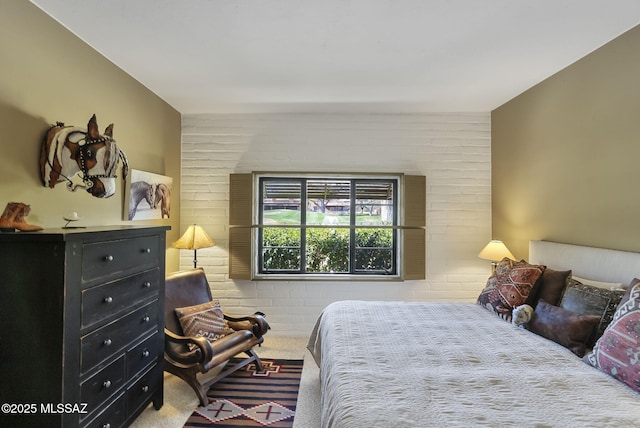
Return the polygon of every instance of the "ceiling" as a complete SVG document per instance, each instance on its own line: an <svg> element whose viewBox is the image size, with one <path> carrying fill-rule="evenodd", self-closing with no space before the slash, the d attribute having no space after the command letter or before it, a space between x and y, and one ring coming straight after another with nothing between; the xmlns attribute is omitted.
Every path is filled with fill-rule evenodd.
<svg viewBox="0 0 640 428"><path fill-rule="evenodd" d="M640 0L176 0L31 0L31 1L183 114L246 112L483 112L492 110L640 23Z"/></svg>

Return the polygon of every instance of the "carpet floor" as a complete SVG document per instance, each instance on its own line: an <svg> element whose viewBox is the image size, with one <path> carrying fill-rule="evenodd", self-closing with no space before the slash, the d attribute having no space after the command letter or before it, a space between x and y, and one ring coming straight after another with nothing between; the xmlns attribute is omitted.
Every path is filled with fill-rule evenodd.
<svg viewBox="0 0 640 428"><path fill-rule="evenodd" d="M290 338L265 336L265 342L255 350L262 359L303 359L304 363L301 378L295 417L293 423L293 428L320 428L320 406L319 371L311 355L306 349L307 338L299 337ZM198 400L194 392L185 382L170 374L165 373L164 382L164 405L158 412L150 405L134 422L130 427L137 428L182 428L193 412L198 406Z"/></svg>
<svg viewBox="0 0 640 428"><path fill-rule="evenodd" d="M292 428L294 419L301 374L303 367L303 360L274 359L263 359L261 370L253 363L225 377L215 384L207 393L209 404L205 407L198 406L194 412L187 420L184 428L219 427L251 427ZM229 364L237 363L240 361L233 361Z"/></svg>

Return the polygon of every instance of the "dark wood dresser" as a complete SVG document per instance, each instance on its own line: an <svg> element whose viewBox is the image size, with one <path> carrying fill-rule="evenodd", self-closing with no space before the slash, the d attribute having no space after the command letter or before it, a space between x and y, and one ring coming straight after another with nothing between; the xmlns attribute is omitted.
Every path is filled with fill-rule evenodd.
<svg viewBox="0 0 640 428"><path fill-rule="evenodd" d="M82 229L53 229L30 233L0 233L0 373L0 426L67 427L85 426L114 428L129 425L151 401L157 410L163 405L163 328L166 227L141 227L118 226Z"/></svg>

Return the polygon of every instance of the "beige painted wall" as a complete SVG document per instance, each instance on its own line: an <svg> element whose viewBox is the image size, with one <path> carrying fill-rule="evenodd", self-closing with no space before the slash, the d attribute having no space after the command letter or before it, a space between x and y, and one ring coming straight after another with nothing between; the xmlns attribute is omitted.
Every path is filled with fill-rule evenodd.
<svg viewBox="0 0 640 428"><path fill-rule="evenodd" d="M168 244L177 238L180 231L180 144L181 120L180 113L27 1L3 1L0 6L0 168L0 209L4 209L7 202L26 202L32 207L27 222L48 228L64 226L62 216L76 210L83 219L77 225L153 224L170 225L172 229L167 236ZM74 193L67 191L63 182L52 189L41 186L38 164L40 143L47 128L57 121L84 127L95 112L102 132L109 123L114 123L114 138L128 156L130 167L173 177L172 214L170 219L140 222L123 221L124 185L120 179L116 195L107 199L95 198L82 189ZM178 250L168 249L167 271L178 269Z"/></svg>
<svg viewBox="0 0 640 428"><path fill-rule="evenodd" d="M500 107L492 112L492 226L494 239L503 239L516 257L528 257L528 240L541 239L640 252L640 177L637 166L640 158L640 25Z"/></svg>

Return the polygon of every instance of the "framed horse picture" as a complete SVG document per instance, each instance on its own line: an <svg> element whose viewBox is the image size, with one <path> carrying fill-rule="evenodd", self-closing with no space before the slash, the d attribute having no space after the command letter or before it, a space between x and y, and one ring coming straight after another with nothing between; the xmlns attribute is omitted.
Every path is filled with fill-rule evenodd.
<svg viewBox="0 0 640 428"><path fill-rule="evenodd" d="M171 206L171 196L173 180L171 177L161 175L143 171L132 169L127 180L125 190L126 194L125 201L124 218L127 220L142 220L170 218Z"/></svg>

